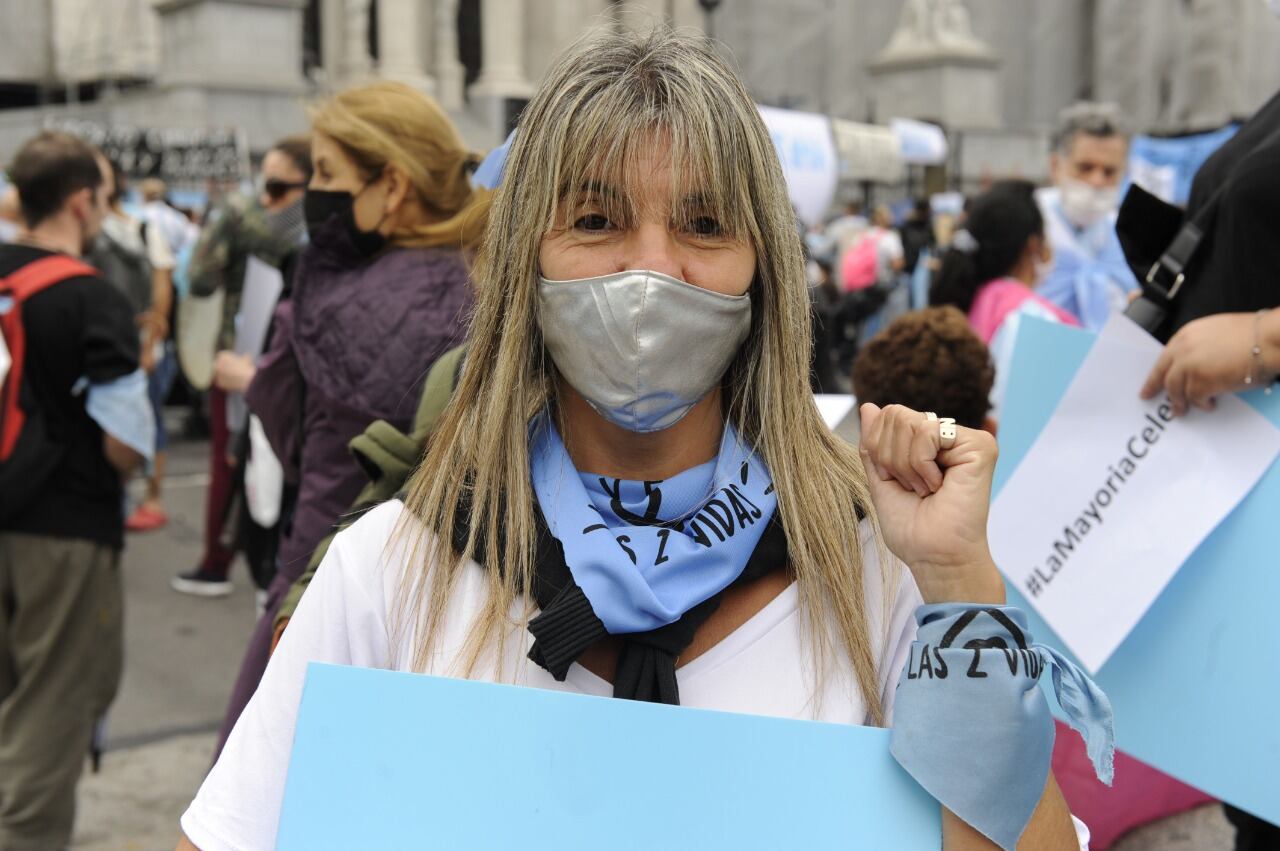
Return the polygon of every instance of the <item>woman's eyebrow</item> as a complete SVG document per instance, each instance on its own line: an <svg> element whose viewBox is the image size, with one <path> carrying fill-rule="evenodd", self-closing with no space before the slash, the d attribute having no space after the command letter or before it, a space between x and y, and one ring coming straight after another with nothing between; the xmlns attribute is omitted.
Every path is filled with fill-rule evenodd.
<svg viewBox="0 0 1280 851"><path fill-rule="evenodd" d="M698 208L705 209L712 206L712 198L708 195L700 192L686 195L680 200L680 206L687 209L691 208L698 209Z"/></svg>
<svg viewBox="0 0 1280 851"><path fill-rule="evenodd" d="M613 186L604 182L595 180L585 180L580 187L580 191L586 194L594 194L617 199L620 195Z"/></svg>

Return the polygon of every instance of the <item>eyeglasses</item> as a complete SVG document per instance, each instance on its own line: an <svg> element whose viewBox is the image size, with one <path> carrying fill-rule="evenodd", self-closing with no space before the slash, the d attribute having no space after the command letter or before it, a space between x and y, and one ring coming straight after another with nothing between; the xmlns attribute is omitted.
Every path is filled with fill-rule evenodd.
<svg viewBox="0 0 1280 851"><path fill-rule="evenodd" d="M268 179L263 183L262 191L273 201L278 201L292 190L305 188L307 184L304 182L291 182L275 179Z"/></svg>

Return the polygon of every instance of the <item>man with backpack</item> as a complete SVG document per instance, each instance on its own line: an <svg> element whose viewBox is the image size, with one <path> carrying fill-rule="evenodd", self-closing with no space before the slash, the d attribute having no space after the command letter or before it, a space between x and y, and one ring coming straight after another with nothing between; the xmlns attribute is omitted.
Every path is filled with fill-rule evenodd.
<svg viewBox="0 0 1280 851"><path fill-rule="evenodd" d="M122 593L119 565L123 536L123 481L150 452L155 438L145 379L138 367L138 332L129 300L80 259L100 232L111 188L110 169L92 147L68 133L44 131L21 147L8 172L18 190L24 224L15 243L0 246L0 515L0 848L62 849L69 843L74 815L75 787L91 742L94 725L114 697L122 666Z"/></svg>

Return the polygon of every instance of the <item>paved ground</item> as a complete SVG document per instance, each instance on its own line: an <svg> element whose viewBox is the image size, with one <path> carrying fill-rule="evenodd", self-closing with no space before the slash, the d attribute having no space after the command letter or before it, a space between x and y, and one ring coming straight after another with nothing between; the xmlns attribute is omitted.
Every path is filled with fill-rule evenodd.
<svg viewBox="0 0 1280 851"><path fill-rule="evenodd" d="M177 817L192 796L210 761L214 732L224 712L231 685L255 619L253 588L243 564L234 566L235 593L222 599L201 599L175 593L168 586L170 575L193 566L201 554L208 451L206 443L179 443L171 449L165 499L171 522L161 531L129 537L124 556L126 611L125 670L121 690L108 718L105 752L99 775L86 774L81 786L81 804L74 847L100 849L172 849L177 839Z"/></svg>
<svg viewBox="0 0 1280 851"><path fill-rule="evenodd" d="M159 851L173 848L178 837L177 819L193 795L209 765L214 736L255 617L252 586L242 565L235 568L236 591L232 596L212 601L173 593L167 584L172 573L193 566L200 553L207 465L207 445L187 442L173 448L166 499L172 522L163 531L130 538L125 554L126 618L126 666L121 691L110 716L101 772L86 775L80 786L80 808L73 848L77 851ZM1119 851L1231 851L1231 831L1217 806L1209 806L1146 828L1114 846Z"/></svg>

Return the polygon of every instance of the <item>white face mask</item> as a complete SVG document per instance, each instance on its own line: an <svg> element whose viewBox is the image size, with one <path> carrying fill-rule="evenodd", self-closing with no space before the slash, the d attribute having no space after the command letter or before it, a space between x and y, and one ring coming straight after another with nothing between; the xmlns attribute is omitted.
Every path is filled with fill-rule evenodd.
<svg viewBox="0 0 1280 851"><path fill-rule="evenodd" d="M1070 222L1078 228L1086 229L1110 215L1118 209L1120 201L1120 187L1097 188L1087 183L1070 178L1064 178L1059 184L1063 211Z"/></svg>
<svg viewBox="0 0 1280 851"><path fill-rule="evenodd" d="M633 432L653 432L671 427L718 384L748 334L751 317L751 297L722 295L653 271L630 270L609 275L566 281L539 280L540 324L547 349L560 374L602 417Z"/></svg>
<svg viewBox="0 0 1280 851"><path fill-rule="evenodd" d="M1052 258L1048 261L1040 260L1035 261L1035 279L1034 286L1038 286L1046 281L1054 269L1054 262Z"/></svg>

